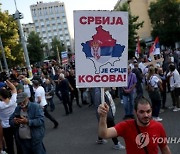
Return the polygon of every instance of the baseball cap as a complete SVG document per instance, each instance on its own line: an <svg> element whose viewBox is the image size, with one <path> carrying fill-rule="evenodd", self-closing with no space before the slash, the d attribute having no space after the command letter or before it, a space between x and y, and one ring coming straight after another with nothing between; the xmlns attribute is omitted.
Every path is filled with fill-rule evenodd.
<svg viewBox="0 0 180 154"><path fill-rule="evenodd" d="M17 93L17 98L16 103L18 104L22 102L28 97L27 93L23 92L18 94Z"/></svg>

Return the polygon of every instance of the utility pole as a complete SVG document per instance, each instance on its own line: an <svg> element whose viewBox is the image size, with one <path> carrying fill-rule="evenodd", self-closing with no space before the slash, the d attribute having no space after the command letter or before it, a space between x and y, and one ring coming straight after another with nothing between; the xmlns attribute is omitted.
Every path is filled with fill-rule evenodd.
<svg viewBox="0 0 180 154"><path fill-rule="evenodd" d="M9 76L9 71L6 59L4 49L2 42L1 35L0 37L0 43L2 54L5 67L7 75L8 74Z"/></svg>
<svg viewBox="0 0 180 154"><path fill-rule="evenodd" d="M59 65L61 61L60 62L60 57L58 49L58 45L56 49L57 51L57 58Z"/></svg>
<svg viewBox="0 0 180 154"><path fill-rule="evenodd" d="M23 30L21 25L20 20L21 19L23 18L23 14L17 10L16 1L14 0L16 8L16 11L14 15L13 13L13 17L16 21L17 20L18 25L19 27L20 37L24 52L26 64L27 69L28 69L29 76L31 79L32 75L32 70L30 64L28 52L25 38Z"/></svg>

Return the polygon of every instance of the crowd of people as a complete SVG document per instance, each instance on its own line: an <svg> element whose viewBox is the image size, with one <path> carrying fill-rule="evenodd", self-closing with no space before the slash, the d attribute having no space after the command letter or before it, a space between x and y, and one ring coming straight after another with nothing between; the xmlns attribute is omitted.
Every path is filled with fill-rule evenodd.
<svg viewBox="0 0 180 154"><path fill-rule="evenodd" d="M179 97L180 89L180 77L179 73L180 67L180 51L174 54L174 60L171 52L168 57L165 53L163 63L151 64L147 63L147 59L146 56L137 59L133 57L129 62L127 87L105 88L105 102L107 103L101 105L100 88L76 88L75 73L75 68L72 66L68 66L64 67L60 66L54 61L51 63L43 63L42 67L32 66L33 78L29 79L27 68L20 71L13 69L8 79L4 82L4 77L0 79L0 118L2 131L0 128L0 150L4 150L9 154L15 154L14 147L14 138L16 144L17 154L45 154L46 152L43 142L45 123L44 116L53 122L53 128L58 128L59 124L55 117L52 116L50 112L53 112L56 108L54 101L55 95L62 104L63 104L65 117L73 114L73 102L76 101L77 107L81 108L84 105L94 106L96 111L97 118L100 124L98 140L97 141L98 144L103 144L107 141L103 138L109 138L111 137L114 144L114 149L125 149L125 147L118 141L117 136L123 136L126 143L126 150L130 153L129 147L131 143L126 135L128 125L132 125L133 123L132 119L136 119L138 116L137 125L142 127L151 124L151 114L154 122L157 126L156 127L161 128L163 134L165 137L165 132L162 126L157 123L155 123L163 120L159 115L160 111L167 109L166 100L166 96L167 92L170 92L172 100L172 108L174 112L180 111L180 101ZM124 120L130 120L129 122L116 125L114 121L115 113L115 105L113 101L114 97L119 97L120 101L124 107ZM145 89L148 93L150 100L150 102L143 97L144 91ZM170 151L166 143L159 147L165 151ZM145 113L145 117L140 113L141 109ZM135 95L139 100L135 100ZM145 109L140 108L145 105ZM136 112L134 113L134 108ZM109 108L110 110L108 115Z"/></svg>

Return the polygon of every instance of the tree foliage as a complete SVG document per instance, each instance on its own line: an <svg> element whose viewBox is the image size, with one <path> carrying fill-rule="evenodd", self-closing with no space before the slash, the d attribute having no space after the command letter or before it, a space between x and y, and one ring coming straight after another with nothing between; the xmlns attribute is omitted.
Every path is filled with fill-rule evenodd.
<svg viewBox="0 0 180 154"><path fill-rule="evenodd" d="M56 38L58 37L54 37L52 40L51 46L52 46L51 50L53 53L54 57L58 57L57 56L58 51L60 56L61 54L62 53L60 52L65 51L65 47L63 43L61 42L59 42L61 41Z"/></svg>
<svg viewBox="0 0 180 154"><path fill-rule="evenodd" d="M27 43L28 43L27 47L29 55L30 63L34 64L35 63L40 62L42 61L44 57L44 53L43 49L44 45L41 42L41 40L38 34L33 31L33 32L30 33L28 37Z"/></svg>
<svg viewBox="0 0 180 154"><path fill-rule="evenodd" d="M0 33L3 45L5 51L5 55L7 60L8 66L11 67L16 65L16 66L22 63L23 61L23 52L22 47L19 41L18 28L17 22L13 19L11 15L9 15L8 11L3 12L2 13L0 9ZM0 57L2 57L2 54L0 54ZM1 51L1 47L0 49Z"/></svg>
<svg viewBox="0 0 180 154"><path fill-rule="evenodd" d="M128 57L130 58L134 56L136 47L136 41L138 36L137 35L137 30L140 29L143 25L144 21L140 22L138 22L138 20L139 16L135 16L131 14L129 7L129 4L128 3L125 3L121 6L119 6L114 10L119 11L128 11L129 15L129 24L128 39Z"/></svg>
<svg viewBox="0 0 180 154"><path fill-rule="evenodd" d="M160 40L160 43L168 47L170 47L168 46L174 47L175 43L180 41L180 2L177 0L157 0L157 2L152 2L150 5L149 14L153 28L152 33L153 38L156 38L154 37L158 36Z"/></svg>

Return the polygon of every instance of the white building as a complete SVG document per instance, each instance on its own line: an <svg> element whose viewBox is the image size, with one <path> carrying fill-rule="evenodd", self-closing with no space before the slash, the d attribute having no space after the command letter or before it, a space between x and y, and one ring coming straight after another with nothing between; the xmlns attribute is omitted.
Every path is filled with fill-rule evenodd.
<svg viewBox="0 0 180 154"><path fill-rule="evenodd" d="M25 38L27 39L30 33L33 31L35 32L35 27L34 23L30 23L26 24L22 24L23 29Z"/></svg>
<svg viewBox="0 0 180 154"><path fill-rule="evenodd" d="M44 3L42 2L36 2L38 3L30 6L32 18L35 25L35 29L36 31L42 39L43 41L43 43L47 43L50 50L51 48L51 43L53 38L56 37L62 43L65 45L66 49L70 48L72 52L72 45L66 16L66 12L64 3L62 2L55 1L55 2Z"/></svg>

